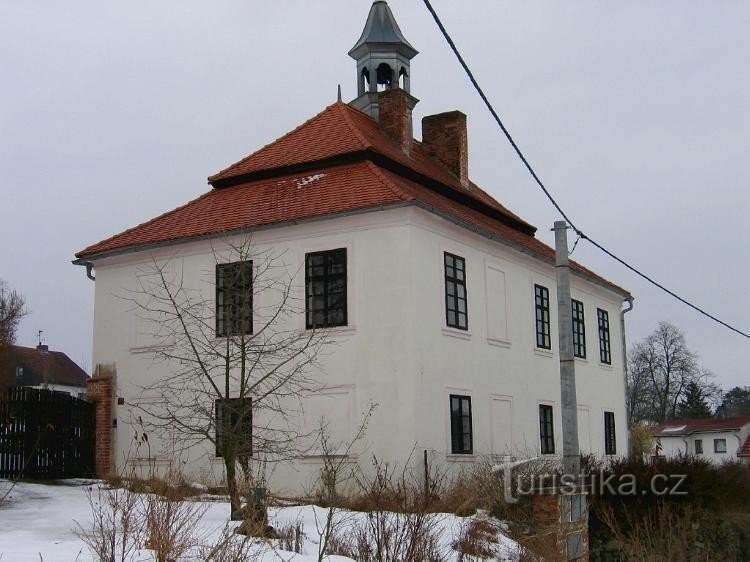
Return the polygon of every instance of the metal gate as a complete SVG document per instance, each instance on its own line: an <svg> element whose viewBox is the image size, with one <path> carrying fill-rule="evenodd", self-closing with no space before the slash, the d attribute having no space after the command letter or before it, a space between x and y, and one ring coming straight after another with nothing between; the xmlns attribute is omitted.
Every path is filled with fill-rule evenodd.
<svg viewBox="0 0 750 562"><path fill-rule="evenodd" d="M90 477L94 475L94 404L65 393L33 388L11 388L0 396L0 478L56 479L61 478Z"/></svg>

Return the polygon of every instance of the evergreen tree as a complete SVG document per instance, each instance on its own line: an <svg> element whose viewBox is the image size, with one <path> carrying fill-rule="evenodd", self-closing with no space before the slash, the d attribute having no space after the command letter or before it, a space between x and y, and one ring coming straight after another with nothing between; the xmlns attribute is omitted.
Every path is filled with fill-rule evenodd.
<svg viewBox="0 0 750 562"><path fill-rule="evenodd" d="M726 392L723 397L721 405L717 411L717 415L721 417L733 417L750 415L750 387L746 386L741 387L737 386Z"/></svg>
<svg viewBox="0 0 750 562"><path fill-rule="evenodd" d="M678 418L708 418L712 417L712 412L710 407L706 400L701 386L695 382L691 382L687 384L685 394L683 399L678 406Z"/></svg>

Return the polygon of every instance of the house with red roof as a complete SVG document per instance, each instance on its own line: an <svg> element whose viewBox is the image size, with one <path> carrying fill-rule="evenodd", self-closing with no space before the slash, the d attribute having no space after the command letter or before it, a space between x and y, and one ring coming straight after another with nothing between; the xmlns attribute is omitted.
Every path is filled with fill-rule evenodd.
<svg viewBox="0 0 750 562"><path fill-rule="evenodd" d="M385 1L373 3L361 36L348 54L356 61L357 97L347 104L339 100L283 136L209 177L210 189L201 196L141 224L78 251L74 263L84 266L95 283L93 365L114 365L118 377L114 458L121 464L132 447L133 424L140 414L134 405L148 383L171 376L170 366L152 360L154 347L173 344L157 340L121 295L135 288L142 267L162 260L177 264L182 284L203 295L220 317L216 255L248 235L259 250L281 253L294 280L292 292L305 309L289 319L291 331L322 326L336 344L323 356L316 386L304 391L298 424L309 429L324 418L334 443L352 440L367 404L377 404L363 440L347 455L367 466L372 454L384 461L403 463L428 456L431 462L459 468L486 455L522 457L561 454L561 418L554 250L536 237L536 229L470 179L466 115L457 110L422 117L422 139L414 139L412 120L418 100L412 95L411 64L418 52L405 38ZM628 291L578 263L572 262L572 302L577 376L580 449L600 455L621 455L627 451L624 380L624 302L633 300ZM320 453L313 448L273 469L272 486L300 491L322 468ZM184 464L198 471L222 466L208 443L196 443ZM150 439L151 454L167 463L171 454L167 442ZM248 331L262 304L239 299L251 308Z"/></svg>
<svg viewBox="0 0 750 562"><path fill-rule="evenodd" d="M654 428L652 432L655 455L668 457L681 456L695 456L717 464L730 461L750 462L750 415L728 418L686 419L671 420Z"/></svg>

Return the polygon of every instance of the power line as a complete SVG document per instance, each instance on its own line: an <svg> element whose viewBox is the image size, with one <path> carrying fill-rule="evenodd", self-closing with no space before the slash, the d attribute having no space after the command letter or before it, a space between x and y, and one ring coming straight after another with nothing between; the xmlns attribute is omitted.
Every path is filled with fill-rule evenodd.
<svg viewBox="0 0 750 562"><path fill-rule="evenodd" d="M554 207L567 222L579 237L589 242L608 256L616 261L651 284L703 315L738 334L750 339L749 334L725 322L667 288L625 261L582 232L568 216L548 190L516 143L509 131L505 126L460 53L453 40L447 31L429 0L424 0L425 5L432 16L448 44L466 73L469 79L517 155L524 165L536 183Z"/></svg>

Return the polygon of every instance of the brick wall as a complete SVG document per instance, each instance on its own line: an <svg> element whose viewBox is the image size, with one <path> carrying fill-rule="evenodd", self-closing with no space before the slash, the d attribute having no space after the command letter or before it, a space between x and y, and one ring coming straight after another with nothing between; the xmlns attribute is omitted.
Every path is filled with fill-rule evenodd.
<svg viewBox="0 0 750 562"><path fill-rule="evenodd" d="M114 433L113 429L115 390L115 380L114 373L107 373L90 378L87 383L87 398L95 403L95 471L97 477L102 478L110 474L113 469ZM98 373L105 370L97 368Z"/></svg>
<svg viewBox="0 0 750 562"><path fill-rule="evenodd" d="M532 514L536 535L551 538L545 542L545 548L553 547L556 552L556 558L563 561L573 559L584 562L589 561L588 513L586 508L584 517L579 521L564 521L564 510L561 502L566 499L564 495L544 490L532 495ZM571 534L581 532L583 547L583 555L578 558L568 558L567 553L567 537Z"/></svg>

